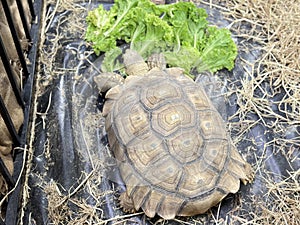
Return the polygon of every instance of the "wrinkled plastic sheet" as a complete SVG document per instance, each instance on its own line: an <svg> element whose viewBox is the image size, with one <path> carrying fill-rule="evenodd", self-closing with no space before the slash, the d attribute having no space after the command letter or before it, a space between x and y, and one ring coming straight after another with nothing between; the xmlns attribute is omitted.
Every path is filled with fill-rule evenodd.
<svg viewBox="0 0 300 225"><path fill-rule="evenodd" d="M91 172L98 172L101 181L96 186L104 194L101 198L102 203L100 216L103 220L108 220L107 224L114 224L114 220L109 222L109 219L121 215L127 215L119 207L117 199L120 192L124 191L124 186L115 163L114 158L107 146L107 139L104 127L104 120L101 116L101 111L104 101L98 92L93 81L93 77L99 74L99 68L101 64L101 58L94 55L86 56L85 52L89 49L84 41L71 36L70 38L60 40L61 48L57 53L57 66L66 69L64 73L54 78L39 94L37 101L38 112L35 124L34 155L29 179L30 199L26 209L25 218L29 224L50 224L48 207L49 201L45 192L45 185L55 181L63 194L67 195L73 192ZM197 79L204 87L222 116L226 120L238 110L235 93L225 99L224 95L229 84L241 85L241 81L252 68L245 67L243 60L253 62L259 58L261 53L256 46L254 51L246 51L240 50L236 65L232 72L222 71L212 76L200 75ZM266 153L267 157L264 162L268 171L274 174L273 181L280 181L281 177L287 176L289 171L299 168L299 159L289 163L277 150L277 154L273 154L274 150L269 147L265 148L265 144L276 136L273 131L259 123L249 130L238 147L240 151L255 168L257 164L253 155L246 151L250 148L255 149L255 154L263 157ZM239 193L230 195L223 200L220 208L216 207L211 210L213 215L226 221L230 220L229 212L237 207L241 208L245 216L251 212L249 192L262 199L267 190L264 180L264 171L256 171L256 177L252 185L242 186ZM143 214L127 218L126 224L153 224L160 220L159 216L151 219ZM221 15L217 10L209 9L210 22L225 27L230 24ZM95 205L96 201L83 186L71 196L80 199L86 199L88 204ZM183 220L192 224L201 224L208 215L202 215L198 217L184 218ZM53 20L49 32L54 30L60 17L69 13L67 12L58 12ZM300 127L294 127L285 138L294 138ZM249 49L255 44L241 39L234 40L240 45L249 45ZM256 114L250 114L248 118L254 120L258 119ZM175 221L169 221L164 224L181 224ZM47 75L45 73L40 83L45 82ZM76 213L77 205L69 206ZM45 40L45 45L50 44L51 40ZM104 7L110 7L110 4L104 3ZM270 88L267 82L265 86L266 90ZM276 102L274 98L269 102ZM239 200L243 199L243 205Z"/></svg>

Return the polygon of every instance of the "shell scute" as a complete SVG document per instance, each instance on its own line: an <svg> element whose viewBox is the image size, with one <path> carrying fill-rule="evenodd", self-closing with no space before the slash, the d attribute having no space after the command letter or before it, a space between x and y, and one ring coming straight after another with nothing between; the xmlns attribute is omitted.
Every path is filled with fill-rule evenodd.
<svg viewBox="0 0 300 225"><path fill-rule="evenodd" d="M225 125L220 116L214 109L209 109L201 111L198 112L199 118L199 128L200 128L203 135L207 140L210 139L222 139L226 140L228 137L226 133Z"/></svg>
<svg viewBox="0 0 300 225"><path fill-rule="evenodd" d="M185 176L181 183L179 190L179 191L182 195L187 196L190 198L194 198L214 188L216 183L218 179L218 176L216 176L216 172L210 169L207 164L202 161L203 160L198 160L197 162L188 164L185 167Z"/></svg>
<svg viewBox="0 0 300 225"><path fill-rule="evenodd" d="M145 213L148 217L154 217L157 212L158 209L160 205L164 198L164 194L160 192L155 191L151 191L147 196L144 196L144 203L142 206L142 208Z"/></svg>
<svg viewBox="0 0 300 225"><path fill-rule="evenodd" d="M137 138L127 146L127 148L128 158L132 161L130 162L134 162L135 167L140 174L142 174L146 173L146 171L151 169L152 165L155 165L158 161L167 156L167 152L162 152L161 149L164 149L164 145L163 141L159 138L155 136L154 136L152 132L149 132Z"/></svg>
<svg viewBox="0 0 300 225"><path fill-rule="evenodd" d="M115 116L125 111L125 112L131 107L134 105L138 104L139 94L137 90L133 88L134 89L128 89L125 93L121 92L120 93L119 92L117 101L114 101L114 105L112 106L110 110L112 110L113 108L114 114ZM121 93L122 93L122 95L120 94Z"/></svg>
<svg viewBox="0 0 300 225"><path fill-rule="evenodd" d="M132 107L130 107L126 110L129 112L127 115L118 114L118 115L114 117L114 130L115 132L124 145L128 145L128 143L139 137L141 135L150 131L149 121L148 117L148 113L143 110L139 105L132 105Z"/></svg>
<svg viewBox="0 0 300 225"><path fill-rule="evenodd" d="M145 179L149 181L154 187L154 189L157 189L161 191L163 190L167 191L171 193L176 191L177 185L179 184L182 173L183 172L176 162L172 160L171 156L166 156L158 161L156 164L154 164L152 169L147 171L144 175Z"/></svg>
<svg viewBox="0 0 300 225"><path fill-rule="evenodd" d="M134 207L137 212L141 207L142 207L144 203L147 198L147 197L151 192L151 188L145 185L141 186L138 186L132 194L132 196L131 197L134 204ZM154 214L155 216L155 212L154 210Z"/></svg>
<svg viewBox="0 0 300 225"><path fill-rule="evenodd" d="M206 141L204 149L203 158L204 161L209 165L215 169L215 170L220 172L221 171L224 169L225 162L229 161L228 160L228 145L226 140L209 140L211 141Z"/></svg>
<svg viewBox="0 0 300 225"><path fill-rule="evenodd" d="M157 214L166 219L171 219L175 217L181 206L184 202L185 200L181 198L175 197L176 196L165 195L165 197L161 204L160 205L158 211L157 209Z"/></svg>
<svg viewBox="0 0 300 225"><path fill-rule="evenodd" d="M147 82L148 87L146 89L142 89L141 91L140 98L142 103L146 108L150 110L155 108L161 104L166 99L178 99L178 101L181 97L180 87L174 83L171 82L167 80L163 80L160 82L154 81L153 83L153 79L148 78L143 82Z"/></svg>
<svg viewBox="0 0 300 225"><path fill-rule="evenodd" d="M224 198L224 193L219 191L215 189L205 195L203 195L202 194L201 199L195 199L190 201L182 208L180 212L178 212L178 216L190 216L195 215L195 212L202 213L206 212L208 209L215 205L221 200Z"/></svg>
<svg viewBox="0 0 300 225"><path fill-rule="evenodd" d="M203 148L204 140L197 130L193 129L188 129L190 130L185 130L177 133L171 137L168 138L166 142L167 142L168 147L170 155L176 160L180 162L183 165L190 162L194 161L200 158L203 153Z"/></svg>
<svg viewBox="0 0 300 225"><path fill-rule="evenodd" d="M152 129L158 133L164 135L162 136L167 136L173 133L178 130L188 127L194 126L196 122L196 116L194 112L190 106L181 101L179 102L175 102L171 103L167 102L158 109L152 112L152 120L151 118Z"/></svg>

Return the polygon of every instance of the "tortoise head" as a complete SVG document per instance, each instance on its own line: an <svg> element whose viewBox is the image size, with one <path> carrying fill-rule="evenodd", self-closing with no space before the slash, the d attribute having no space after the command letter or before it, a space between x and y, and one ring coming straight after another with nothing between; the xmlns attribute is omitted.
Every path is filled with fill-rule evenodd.
<svg viewBox="0 0 300 225"><path fill-rule="evenodd" d="M149 56L149 57L146 64L142 57L138 52L128 48L123 56L124 64L126 71L127 75L140 75L138 76L144 75L150 70L154 69L161 70L165 70L166 68L166 61L164 55L161 53L155 53Z"/></svg>
<svg viewBox="0 0 300 225"><path fill-rule="evenodd" d="M140 55L135 51L131 49L127 49L124 55L123 56L124 65L126 70L127 75L132 76L130 75L140 76L146 74L149 70L148 66L144 60L143 59L141 55Z"/></svg>

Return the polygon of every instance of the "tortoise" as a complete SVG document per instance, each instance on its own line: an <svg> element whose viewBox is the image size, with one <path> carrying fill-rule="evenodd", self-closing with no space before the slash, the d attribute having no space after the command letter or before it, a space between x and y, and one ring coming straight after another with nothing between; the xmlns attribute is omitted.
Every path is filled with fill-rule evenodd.
<svg viewBox="0 0 300 225"><path fill-rule="evenodd" d="M157 53L148 58L148 65L139 54L133 50L127 49L123 57L127 78L123 79L120 75L112 73L103 73L95 77L94 80L100 92L106 92L103 113L109 144L117 160L121 176L126 186L126 191L120 194L120 204L124 211L133 212L142 209L147 216L153 218L156 214L165 219L172 219L176 216L190 216L204 213L223 199L228 193L235 193L240 189L240 180L245 184L253 180L253 171L250 165L241 156L233 144L227 132L222 118L215 108L202 87L184 74L182 68L166 68L163 55Z"/></svg>

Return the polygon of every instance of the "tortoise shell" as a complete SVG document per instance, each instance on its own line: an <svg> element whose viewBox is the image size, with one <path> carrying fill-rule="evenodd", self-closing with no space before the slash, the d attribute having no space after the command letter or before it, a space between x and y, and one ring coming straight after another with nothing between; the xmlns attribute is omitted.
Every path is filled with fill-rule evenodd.
<svg viewBox="0 0 300 225"><path fill-rule="evenodd" d="M151 70L143 76L129 76L124 83L109 90L106 96L105 110L106 122L106 129L110 146L117 160L121 175L126 187L126 191L120 195L120 202L125 211L136 211L141 208L148 217L153 217L157 214L165 219L171 219L177 216L189 216L203 213L219 202L229 193L236 193L239 189L241 180L246 183L252 179L252 170L250 165L245 162L234 146L226 130L224 122L201 86L186 76L171 69L162 70L157 68Z"/></svg>

